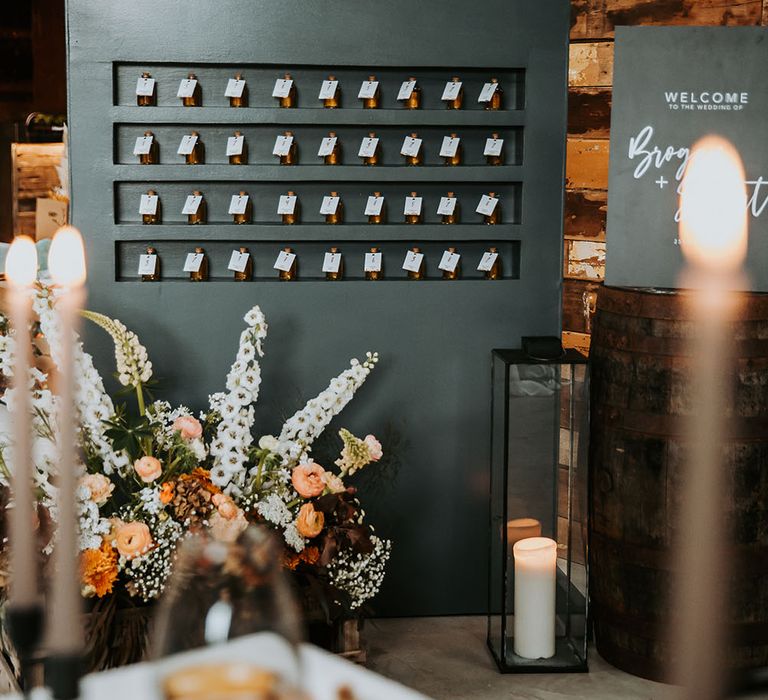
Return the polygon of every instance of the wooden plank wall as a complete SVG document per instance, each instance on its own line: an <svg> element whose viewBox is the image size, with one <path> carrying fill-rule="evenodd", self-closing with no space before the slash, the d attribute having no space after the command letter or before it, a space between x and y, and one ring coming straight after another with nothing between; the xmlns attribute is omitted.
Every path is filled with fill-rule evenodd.
<svg viewBox="0 0 768 700"><path fill-rule="evenodd" d="M588 350L591 320L590 309L594 309L596 294L604 278L610 117L613 71L613 38L616 25L768 25L768 0L572 0L571 43L569 77L569 108L564 237L563 340L567 346Z"/></svg>

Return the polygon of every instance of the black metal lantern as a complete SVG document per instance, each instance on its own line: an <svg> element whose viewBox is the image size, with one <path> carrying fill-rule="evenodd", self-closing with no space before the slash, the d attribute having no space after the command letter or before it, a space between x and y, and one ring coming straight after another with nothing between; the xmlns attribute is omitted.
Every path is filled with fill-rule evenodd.
<svg viewBox="0 0 768 700"><path fill-rule="evenodd" d="M586 358L575 350L559 351L557 359L537 359L522 350L494 350L492 356L491 505L491 538L489 588L488 646L501 672L587 671L587 506L588 375Z"/></svg>

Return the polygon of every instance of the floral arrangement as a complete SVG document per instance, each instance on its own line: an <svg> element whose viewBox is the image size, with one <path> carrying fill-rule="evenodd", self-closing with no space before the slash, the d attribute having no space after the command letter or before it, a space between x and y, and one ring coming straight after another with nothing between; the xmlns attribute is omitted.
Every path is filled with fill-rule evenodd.
<svg viewBox="0 0 768 700"><path fill-rule="evenodd" d="M322 583L337 611L356 610L379 591L392 543L377 536L366 520L350 478L358 471L382 458L382 444L371 434L361 439L342 428L340 456L332 467L320 465L312 460L312 443L351 400L378 362L377 353L368 353L362 363L356 359L319 394L286 421L278 435L254 436L254 408L262 381L260 363L268 328L264 315L257 305L247 313L236 356L226 379L226 391L209 396L209 409L194 416L188 408L159 400L149 401L147 387L153 376L152 364L138 337L117 320L86 310L82 315L108 332L114 342L117 379L135 399L135 408L113 402L89 355L78 340L75 352L79 452L81 457L78 503L83 596L101 598L121 593L147 603L161 594L172 571L177 547L189 533L206 530L215 538L232 543L250 523L263 523L279 533L284 543L283 563L288 569L306 572ZM55 454L57 397L53 389L63 339L55 310L57 289L41 285L36 289L34 308L40 321L36 355L51 354L30 371L35 434L33 452L39 512L56 522ZM0 317L0 373L7 381L11 376L15 338L6 321ZM8 488L13 446L8 438L0 435L0 482ZM15 391L6 390L3 402L12 410Z"/></svg>

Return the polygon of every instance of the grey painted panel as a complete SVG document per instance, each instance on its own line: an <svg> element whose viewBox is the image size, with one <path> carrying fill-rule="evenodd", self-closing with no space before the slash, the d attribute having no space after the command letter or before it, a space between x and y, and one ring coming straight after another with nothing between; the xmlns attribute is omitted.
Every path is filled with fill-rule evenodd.
<svg viewBox="0 0 768 700"><path fill-rule="evenodd" d="M247 308L259 302L271 322L257 427L260 432L276 430L281 415L323 388L328 378L342 370L349 356L377 348L383 362L338 425L380 433L390 424L402 436L400 470L366 495L366 509L381 533L396 540L390 573L375 609L384 614L476 612L485 609L487 560L490 368L490 349L518 345L520 335L559 334L563 163L565 134L568 3L564 0L490 0L484 3L390 0L386 3L243 0L108 3L68 0L73 218L88 242L91 306L119 317L143 337L171 399L202 407L208 394L222 387ZM337 243L353 257L369 243L386 247L387 266L416 241L427 246L430 260L445 246L454 244L463 252L466 278L453 282L276 281L187 283L178 279L149 284L130 281L135 253L150 239L167 251L170 270L186 249L201 241L215 259L216 270L229 247L251 240L260 261L268 247L290 242L306 247L308 270L323 248ZM325 191L350 189L349 224L336 227L308 222L295 226L214 224L198 227L170 223L154 227L137 225L130 197L153 186L173 200L194 183L215 200L242 186L270 199L281 191L307 189L309 199ZM488 132L522 127L524 145L506 167L473 164L450 168L434 164L411 169L393 164L375 167L314 165L315 137L336 126L341 134L380 130L388 145L397 132L423 131L431 149L442 132L461 131L466 153L476 154ZM238 126L258 135L292 127L305 130L309 157L304 165L279 168L260 155L251 165L137 166L125 157L131 129L173 134L198 126L210 149ZM492 228L475 222L472 206L462 201L462 224L453 226L391 224L373 227L353 222L360 196L373 189L401 195L414 188L429 199L428 211L448 188L472 198L490 190L501 191L507 223ZM204 108L182 108L160 91L160 107L134 107L129 83L146 65L170 77L193 69L212 86L236 69L250 72L251 108L226 108L218 86L204 94ZM460 75L470 84L465 111L426 109L411 114L393 105L391 87L420 68L425 76L425 106L436 105L433 90L445 76ZM315 77L348 69L349 78L376 73L386 84L385 110L361 110L345 77L343 110L320 110L314 99ZM511 82L504 92L512 96L511 71L517 76L518 109L487 113L469 104L473 93L492 75ZM471 279L469 261L493 241L501 247L510 279L493 282ZM266 100L273 77L287 71L301 77L300 109L280 110ZM88 338L108 375L109 348L105 339L94 332ZM162 138L163 152L173 156L175 145ZM400 210L392 201L389 220ZM517 191L514 207L506 200Z"/></svg>

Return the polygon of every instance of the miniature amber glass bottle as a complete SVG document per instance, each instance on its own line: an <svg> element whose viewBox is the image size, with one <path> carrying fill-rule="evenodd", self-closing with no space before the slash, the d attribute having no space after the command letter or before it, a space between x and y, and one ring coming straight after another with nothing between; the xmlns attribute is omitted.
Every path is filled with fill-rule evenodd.
<svg viewBox="0 0 768 700"><path fill-rule="evenodd" d="M494 165L494 166L503 164L503 155L502 157L503 149L499 155L487 155L486 160L489 165ZM491 139L500 139L499 133L495 132L491 134Z"/></svg>
<svg viewBox="0 0 768 700"><path fill-rule="evenodd" d="M185 154L186 164L203 164L205 160L205 147L198 132L192 130L191 135L198 137L190 153Z"/></svg>
<svg viewBox="0 0 768 700"><path fill-rule="evenodd" d="M494 225L499 223L501 219L501 204L498 200L496 204L493 211L490 215L484 215L484 223L490 225ZM495 198L496 196L494 192L489 192L488 195L490 197Z"/></svg>
<svg viewBox="0 0 768 700"><path fill-rule="evenodd" d="M380 102L380 87L378 84L374 93L372 97L363 98L363 108L368 109L375 109L379 108ZM368 82L376 81L376 76L372 75L368 77Z"/></svg>
<svg viewBox="0 0 768 700"><path fill-rule="evenodd" d="M326 272L326 280L333 281L337 281L343 279L343 269L344 263L343 258L340 261L338 270L335 272ZM329 252L334 254L339 253L339 249L336 247L331 247Z"/></svg>
<svg viewBox="0 0 768 700"><path fill-rule="evenodd" d="M453 210L451 214L442 214L442 224L456 224L459 219L459 204L458 200L455 202ZM456 197L454 192L447 192L445 197L452 198Z"/></svg>
<svg viewBox="0 0 768 700"><path fill-rule="evenodd" d="M155 85L151 95L137 95L137 106L156 106L156 93L157 95L156 84ZM144 78L152 78L151 74L148 72L142 72L141 77Z"/></svg>
<svg viewBox="0 0 768 700"><path fill-rule="evenodd" d="M461 164L462 156L462 146L460 141L457 146L456 150L453 156L445 157L444 159L445 165L456 166ZM456 138L458 137L456 133L451 133L450 136L452 138Z"/></svg>
<svg viewBox="0 0 768 700"><path fill-rule="evenodd" d="M143 135L146 137L153 137L149 152L145 153L139 154L139 163L143 165L148 164L155 164L159 163L159 144L152 131L145 131Z"/></svg>
<svg viewBox="0 0 768 700"><path fill-rule="evenodd" d="M419 266L418 270L414 271L409 270L407 273L408 278L412 280L421 280L424 275L424 260L423 257ZM412 247L411 251L415 253L420 253L421 251L419 247Z"/></svg>
<svg viewBox="0 0 768 700"><path fill-rule="evenodd" d="M415 77L408 77L409 82L416 82L416 84L413 89L409 97L405 102L405 109L419 109L421 105L421 89Z"/></svg>
<svg viewBox="0 0 768 700"><path fill-rule="evenodd" d="M247 83L243 86L242 92L240 96L233 96L229 97L230 108L231 107L235 108L248 107L248 86ZM243 80L243 77L241 73L237 73L233 78L238 81Z"/></svg>
<svg viewBox="0 0 768 700"><path fill-rule="evenodd" d="M422 158L423 148L419 148L418 152L414 156L409 155L405 156L406 165L413 166L417 166L422 164ZM413 138L418 138L418 133L414 132L409 135Z"/></svg>
<svg viewBox="0 0 768 700"><path fill-rule="evenodd" d="M488 252L493 253L497 253L497 256L493 264L490 269L485 272L485 278L491 280L498 280L501 276L501 265L500 256L498 255L498 251L496 247L489 247Z"/></svg>
<svg viewBox="0 0 768 700"><path fill-rule="evenodd" d="M417 224L421 223L422 218L421 213L417 214L405 214L405 222L409 224ZM417 192L411 192L409 197L416 197L418 196Z"/></svg>
<svg viewBox="0 0 768 700"><path fill-rule="evenodd" d="M189 273L191 281L208 281L208 259L205 254L204 249L200 247L196 247L194 251L197 254L203 254L203 258L197 271L193 271Z"/></svg>
<svg viewBox="0 0 768 700"><path fill-rule="evenodd" d="M340 198L335 213L325 214L325 222L329 224L341 224L343 221L343 203ZM333 190L330 194L331 197L337 197L338 193Z"/></svg>
<svg viewBox="0 0 768 700"><path fill-rule="evenodd" d="M284 281L291 281L295 279L297 274L297 256L293 261L293 262L289 270L279 270L279 280ZM293 253L292 248L288 247L284 247L284 252L289 253Z"/></svg>
<svg viewBox="0 0 768 700"><path fill-rule="evenodd" d="M365 276L366 280L377 280L381 279L382 270L365 270ZM378 247L371 247L369 252L373 254L378 253L379 251Z"/></svg>
<svg viewBox="0 0 768 700"><path fill-rule="evenodd" d="M297 94L295 81L291 83L291 86L288 93L285 97L278 98L280 108L292 108L296 106L296 98ZM290 73L286 73L284 76L284 80L292 80Z"/></svg>
<svg viewBox="0 0 768 700"><path fill-rule="evenodd" d="M452 109L457 110L461 109L463 105L464 92L463 85L459 90L459 91L456 97L452 100L448 100L446 103L448 109ZM456 83L461 82L460 78L454 76L451 80L451 82Z"/></svg>
<svg viewBox="0 0 768 700"><path fill-rule="evenodd" d="M295 201L294 208L292 213L286 213L281 215L283 224L292 225L298 222L299 214L299 210L300 204L298 198ZM291 196L295 196L295 191L288 191L287 195Z"/></svg>
<svg viewBox="0 0 768 700"><path fill-rule="evenodd" d="M244 212L240 214L233 214L233 222L236 224L247 224L251 223L253 210L252 199L253 198L249 197ZM239 195L244 197L247 193L244 191L240 191Z"/></svg>
<svg viewBox="0 0 768 700"><path fill-rule="evenodd" d="M340 163L341 159L341 145L339 140L335 132L331 131L328 135L330 137L336 137L337 139L330 154L324 156L324 163L330 165L336 165Z"/></svg>
<svg viewBox="0 0 768 700"><path fill-rule="evenodd" d="M386 201L383 201L380 209L379 214L373 214L368 216L368 224L381 224L384 222L384 218L386 205ZM381 193L377 191L373 193L373 197L381 197ZM378 252L373 250L370 252Z"/></svg>
<svg viewBox="0 0 768 700"><path fill-rule="evenodd" d="M460 274L460 264L460 260L452 271L448 270L442 270L442 278L448 280L457 280ZM450 247L446 250L451 253L456 253L456 247Z"/></svg>
<svg viewBox="0 0 768 700"><path fill-rule="evenodd" d="M247 164L248 160L248 145L244 138L243 140L242 151L238 154L234 154L229 156L229 163L236 165ZM237 137L243 136L240 131L235 131L233 135Z"/></svg>
<svg viewBox="0 0 768 700"><path fill-rule="evenodd" d="M195 213L188 214L188 224L205 224L207 216L207 205L201 191L196 190L191 193L195 196L201 196L201 201Z"/></svg>
<svg viewBox="0 0 768 700"><path fill-rule="evenodd" d="M490 82L497 85L490 100L485 105L485 110L498 110L502 109L503 101L503 92L501 87L497 78L491 78Z"/></svg>
<svg viewBox="0 0 768 700"><path fill-rule="evenodd" d="M335 91L333 97L327 98L323 100L323 106L330 109L339 108L341 105L341 86L337 83ZM336 79L334 75L329 75L327 79L329 81L335 81Z"/></svg>
<svg viewBox="0 0 768 700"><path fill-rule="evenodd" d="M280 165L291 165L296 164L297 160L297 146L296 139L294 138L287 154L280 156ZM293 136L293 131L285 131L284 134L286 136Z"/></svg>
<svg viewBox="0 0 768 700"><path fill-rule="evenodd" d="M150 274L141 275L141 281L159 281L161 277L161 262L156 249L149 245L146 249L146 255L155 255L155 265L154 272Z"/></svg>
<svg viewBox="0 0 768 700"><path fill-rule="evenodd" d="M250 281L253 276L253 257L249 255L244 271L234 271L233 277L235 281ZM242 254L249 252L247 247L240 247L238 251Z"/></svg>
<svg viewBox="0 0 768 700"><path fill-rule="evenodd" d="M200 82L197 81L192 95L188 97L182 97L182 104L187 107L198 106L202 106L202 92ZM196 74L190 72L187 79L193 80L197 80Z"/></svg>
<svg viewBox="0 0 768 700"><path fill-rule="evenodd" d="M372 155L368 156L363 156L363 164L373 166L377 165L380 155L380 144L378 141ZM377 133L373 132L369 132L368 136L371 138L375 138Z"/></svg>
<svg viewBox="0 0 768 700"><path fill-rule="evenodd" d="M161 202L158 196L157 206L154 214L142 214L142 224L149 225L153 225L161 223ZM155 196L158 194L153 190L147 191L147 195L151 196Z"/></svg>

